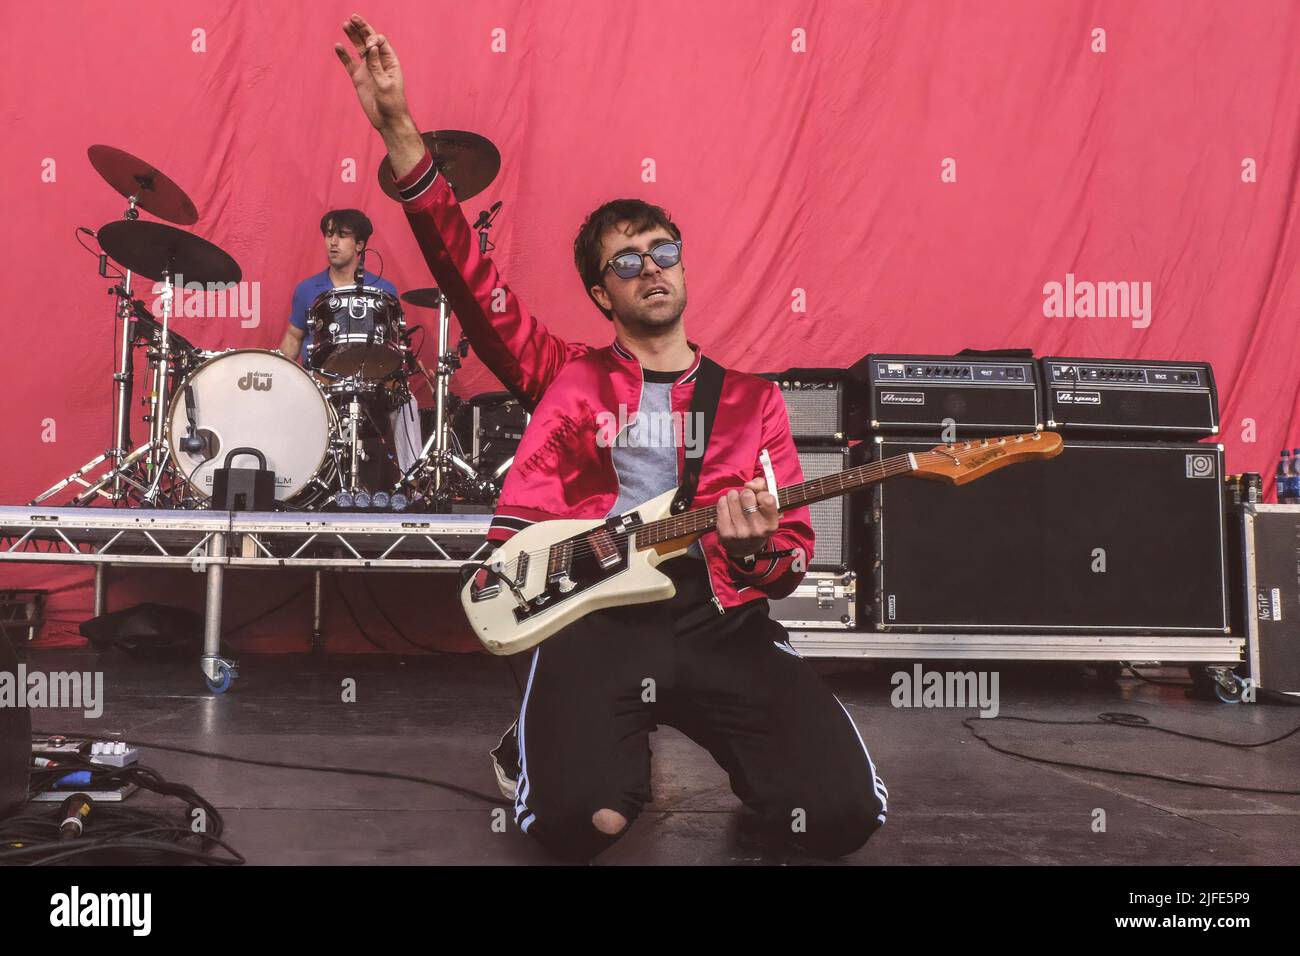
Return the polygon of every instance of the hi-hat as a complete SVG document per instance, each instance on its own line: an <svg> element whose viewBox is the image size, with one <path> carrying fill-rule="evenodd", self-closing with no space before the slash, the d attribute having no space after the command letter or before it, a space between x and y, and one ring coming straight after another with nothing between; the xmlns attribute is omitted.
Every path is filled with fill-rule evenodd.
<svg viewBox="0 0 1300 956"><path fill-rule="evenodd" d="M102 249L113 259L129 270L151 279L160 280L165 273L183 277L185 282L216 283L232 283L241 280L242 271L234 259L214 244L198 236L165 224L138 220L118 220L102 227L96 234Z"/></svg>
<svg viewBox="0 0 1300 956"><path fill-rule="evenodd" d="M401 300L413 306L435 309L439 308L441 297L440 290L436 286L409 290L401 295Z"/></svg>
<svg viewBox="0 0 1300 956"><path fill-rule="evenodd" d="M133 198L139 207L158 217L180 225L189 225L198 221L198 213L193 203L181 188L166 176L144 161L122 150L104 145L91 145L87 151L91 164L104 180L124 197Z"/></svg>
<svg viewBox="0 0 1300 956"><path fill-rule="evenodd" d="M432 155L435 166L448 181L457 200L463 202L485 190L499 172L501 161L499 150L486 138L473 132L453 130L441 130L422 134L422 139ZM400 199L393 176L390 159L386 156L380 166L378 176L380 186L387 195L394 199Z"/></svg>

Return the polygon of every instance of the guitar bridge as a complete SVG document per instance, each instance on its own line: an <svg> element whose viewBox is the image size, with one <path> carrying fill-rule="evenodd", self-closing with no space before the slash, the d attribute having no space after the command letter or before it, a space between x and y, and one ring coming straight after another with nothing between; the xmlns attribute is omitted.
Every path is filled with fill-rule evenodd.
<svg viewBox="0 0 1300 956"><path fill-rule="evenodd" d="M529 598L528 606L515 609L515 620L521 622L536 614L547 613L557 606L577 598L584 590L596 586L628 568L631 537L623 531L641 524L639 517L634 513L609 520L603 525L551 545L547 552L546 572L543 589Z"/></svg>

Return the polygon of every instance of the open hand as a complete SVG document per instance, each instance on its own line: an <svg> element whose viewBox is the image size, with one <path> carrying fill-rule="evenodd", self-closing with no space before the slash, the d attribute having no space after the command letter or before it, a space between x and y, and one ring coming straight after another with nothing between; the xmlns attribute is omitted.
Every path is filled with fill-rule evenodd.
<svg viewBox="0 0 1300 956"><path fill-rule="evenodd" d="M360 15L354 14L343 25L343 30L359 58L355 61L343 43L335 44L336 54L351 78L361 105L372 125L382 133L398 130L407 124L414 128L405 97L403 74L395 51L384 35L377 33Z"/></svg>

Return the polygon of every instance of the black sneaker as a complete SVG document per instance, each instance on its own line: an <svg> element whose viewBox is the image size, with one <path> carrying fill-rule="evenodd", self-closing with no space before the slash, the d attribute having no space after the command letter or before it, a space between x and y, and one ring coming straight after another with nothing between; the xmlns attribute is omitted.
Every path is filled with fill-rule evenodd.
<svg viewBox="0 0 1300 956"><path fill-rule="evenodd" d="M501 738L498 747L491 751L494 770L499 789L505 798L513 802L517 795L517 781L520 775L519 752L516 721Z"/></svg>

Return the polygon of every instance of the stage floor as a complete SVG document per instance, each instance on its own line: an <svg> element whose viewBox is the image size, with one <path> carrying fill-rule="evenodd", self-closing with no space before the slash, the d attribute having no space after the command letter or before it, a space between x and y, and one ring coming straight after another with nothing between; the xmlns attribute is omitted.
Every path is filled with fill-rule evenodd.
<svg viewBox="0 0 1300 956"><path fill-rule="evenodd" d="M174 781L189 784L220 808L226 822L225 838L253 864L526 864L548 862L541 850L512 827L495 833L491 805L467 796L410 782L250 766L150 749L148 742L255 758L399 772L437 778L498 798L487 753L513 719L520 696L504 660L480 655L243 658L233 691L216 697L197 688L192 659L163 664L79 651L27 650L28 671L104 671L104 716L89 721L77 710L34 710L34 730L104 735L114 731L145 742L142 762ZM912 664L815 662L856 722L889 790L889 823L843 864L1300 864L1300 797L1237 793L1037 764L995 753L961 725L975 710L894 708L890 703L890 675ZM723 773L705 751L666 726L652 737L654 799L622 840L595 861L599 864L743 864L816 862L769 845L750 830ZM1116 683L1088 677L1078 664L1002 662L998 668L1001 715L1067 721L1117 711L1142 715L1158 726L1246 743L1275 737L1300 723L1300 708L1188 700L1180 688L1156 686L1127 677ZM1054 759L1243 786L1296 790L1300 776L1300 735L1266 747L1241 750L1118 726L1046 726L979 719L978 731L1003 747ZM356 703L340 702L345 678L356 680ZM926 669L967 670L982 666L930 661ZM1092 832L1095 809L1106 812L1106 833ZM1186 670L1157 672L1164 679L1186 680ZM151 795L136 795L132 805L157 802ZM522 681L525 661L513 662Z"/></svg>

